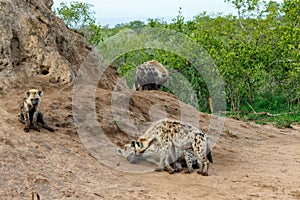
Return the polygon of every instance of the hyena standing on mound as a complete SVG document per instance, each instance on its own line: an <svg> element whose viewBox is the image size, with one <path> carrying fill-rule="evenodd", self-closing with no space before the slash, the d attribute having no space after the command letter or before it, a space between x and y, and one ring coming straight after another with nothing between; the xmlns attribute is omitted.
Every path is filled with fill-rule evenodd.
<svg viewBox="0 0 300 200"><path fill-rule="evenodd" d="M41 101L41 97L43 94L43 92L39 90L35 89L29 89L25 94L24 100L22 104L20 106L20 113L18 116L19 121L27 125L25 126L24 131L28 133L30 129L33 129L40 132L40 128L38 127L38 123L41 123L43 127L44 128L52 132L54 131L54 129L48 126L44 120L43 117L42 113L39 112L39 106Z"/></svg>
<svg viewBox="0 0 300 200"><path fill-rule="evenodd" d="M125 158L127 155L127 160L131 161L135 161L148 149L155 143L159 144L159 145L162 150L159 167L155 171L162 171L165 166L169 173L174 173L175 169L170 166L170 160L175 161L177 160L176 151L177 148L183 151L188 152L191 150L196 157L200 165L200 169L197 173L207 176L208 174L209 162L213 163L208 136L204 132L193 126L179 121L168 119L164 119L154 123L151 127L146 130L145 134L141 136L135 141L135 140L128 144L124 146L123 155ZM192 171L189 166L189 171Z"/></svg>
<svg viewBox="0 0 300 200"><path fill-rule="evenodd" d="M162 84L163 84L167 81L169 77L169 73L168 71L162 64L155 60L151 60L151 61L144 62L144 63L137 67L137 69L135 75L135 81L133 89L138 91L143 90L159 90Z"/></svg>

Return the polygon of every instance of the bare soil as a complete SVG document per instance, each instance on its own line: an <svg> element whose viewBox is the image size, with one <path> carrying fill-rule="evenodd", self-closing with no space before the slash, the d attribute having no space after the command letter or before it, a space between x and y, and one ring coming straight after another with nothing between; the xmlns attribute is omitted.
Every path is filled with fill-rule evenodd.
<svg viewBox="0 0 300 200"><path fill-rule="evenodd" d="M199 175L195 172L190 174L178 173L171 175L166 172L128 173L116 170L103 164L89 153L78 136L73 123L72 108L72 88L65 87L41 85L44 92L41 108L49 125L55 127L56 131L52 133L44 129L40 132L32 131L28 133L23 132L24 125L16 121L20 102L27 88L17 87L0 97L0 199L32 199L32 193L39 195L42 200L47 199L300 199L300 125L295 125L289 129L278 129L270 125L262 125L230 119L226 119L222 133L217 143L212 150L214 162L211 166L207 177ZM130 138L113 124L109 111L111 107L109 97L111 91L99 90L96 95L96 105L99 115L99 121L109 138L119 146L129 141ZM171 95L157 91L153 92L142 92L135 94L131 109L136 116L136 120L145 125L144 121L152 99L162 104L175 99ZM200 125L206 130L211 116L199 112L201 121ZM176 103L172 103L168 108L174 108ZM138 112L145 112L140 118ZM176 112L176 109L171 109L170 112ZM191 109L187 105L185 109ZM112 156L117 152L111 152ZM137 166L132 164L132 168Z"/></svg>

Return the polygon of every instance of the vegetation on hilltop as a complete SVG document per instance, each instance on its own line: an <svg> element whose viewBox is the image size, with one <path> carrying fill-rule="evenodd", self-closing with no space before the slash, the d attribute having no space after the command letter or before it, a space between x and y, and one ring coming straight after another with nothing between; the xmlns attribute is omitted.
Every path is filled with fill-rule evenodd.
<svg viewBox="0 0 300 200"><path fill-rule="evenodd" d="M75 29L87 37L91 44L100 45L107 39L123 30L150 27L170 29L186 35L206 50L209 55L214 61L224 80L226 93L227 114L237 118L247 120L254 120L259 123L275 122L277 127L288 127L295 122L300 123L300 54L299 50L300 44L300 0L284 0L282 4L273 1L251 0L225 0L238 10L238 16L228 15L221 15L211 16L204 12L196 16L191 20L186 22L180 8L178 15L170 23L157 19L149 19L147 23L136 21L118 25L113 28L105 27L96 24L91 4L73 2L68 6L62 3L55 11L65 22L69 27ZM209 99L210 95L204 80L202 76L188 60L177 55L173 52L169 52L161 49L144 49L133 51L123 54L113 62L123 76L133 77L133 69L141 63L151 59L156 59L170 69L180 72L191 85L197 97L197 108L201 111L210 112ZM190 103L190 96L179 96L182 101ZM132 84L132 80L128 80L128 85ZM163 88L168 91L167 87Z"/></svg>

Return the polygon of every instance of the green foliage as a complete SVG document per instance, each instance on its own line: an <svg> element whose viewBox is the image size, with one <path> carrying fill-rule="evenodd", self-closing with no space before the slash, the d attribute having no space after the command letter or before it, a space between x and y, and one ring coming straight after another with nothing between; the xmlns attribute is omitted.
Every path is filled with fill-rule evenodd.
<svg viewBox="0 0 300 200"><path fill-rule="evenodd" d="M177 17L172 20L174 22L170 24L170 28L175 30L179 32L183 32L184 30L184 17L182 12L182 8L180 6Z"/></svg>
<svg viewBox="0 0 300 200"><path fill-rule="evenodd" d="M264 125L268 123L273 123L274 125L275 126L279 128L291 128L291 125L294 123L300 123L300 112L295 112L297 113L286 113L276 114L272 116L263 115L259 114L249 114L242 117L243 120L248 121L254 121L258 124L260 124Z"/></svg>
<svg viewBox="0 0 300 200"><path fill-rule="evenodd" d="M93 24L89 24L89 26L85 27L80 30L89 41L92 45L96 45L100 44L103 40L103 32L101 26L97 25L92 23Z"/></svg>
<svg viewBox="0 0 300 200"><path fill-rule="evenodd" d="M289 127L293 122L300 123L300 54L299 50L300 44L299 24L300 20L300 0L284 0L281 4L274 1L250 0L225 0L238 10L238 16L226 15L219 15L211 16L204 12L196 16L190 21L185 21L180 8L177 16L169 23L159 19L148 19L147 23L136 21L124 24L120 24L113 28L97 26L87 29L89 41L94 44L99 44L119 32L129 33L138 29L150 27L174 30L187 36L204 49L214 61L224 80L226 92L227 110L231 115L246 120L254 120L262 124L272 122L279 127ZM132 87L135 68L143 62L153 59L157 60L167 67L173 76L182 75L177 85L169 81L164 86L164 91L174 93L174 89L180 91L177 95L181 100L194 106L202 111L210 112L208 100L210 96L208 88L201 73L195 68L189 58L185 59L173 52L166 51L161 48L153 49L144 48L138 49L124 54L120 49L120 55L112 64L118 68L119 73L127 79L127 83ZM72 28L80 24L76 14L68 13L64 3L59 13L68 16L64 19ZM274 114L281 114L272 117L254 114L260 112L266 112ZM195 96L185 94L191 87ZM136 41L131 45L138 47L142 41ZM156 40L165 40L160 37L160 33L156 33ZM83 12L79 15L90 15L94 12ZM71 5L71 11L77 11ZM141 35L141 40L145 37Z"/></svg>
<svg viewBox="0 0 300 200"><path fill-rule="evenodd" d="M295 27L299 27L300 19L300 0L284 0L284 3L282 7L282 12L284 12L285 13L284 18L286 22Z"/></svg>
<svg viewBox="0 0 300 200"><path fill-rule="evenodd" d="M145 26L145 23L139 20L134 20L136 21L132 21L128 23L117 24L115 27L116 28L124 28L126 27L134 29L137 28L141 28Z"/></svg>
<svg viewBox="0 0 300 200"><path fill-rule="evenodd" d="M87 3L80 2L74 1L76 2L71 2L69 7L65 2L60 3L60 5L55 11L58 16L62 19L63 19L66 24L69 28L74 28L76 29L84 26L88 26L89 24L93 24L95 23L95 19L93 15L96 13L91 9L92 5Z"/></svg>
<svg viewBox="0 0 300 200"><path fill-rule="evenodd" d="M96 24L94 14L96 13L90 8L94 7L90 4L81 2L74 1L76 2L71 2L69 6L65 3L64 2L60 3L60 6L53 11L65 22L68 27L76 30L87 38L91 44L96 45L103 41L103 35L102 31L101 26Z"/></svg>

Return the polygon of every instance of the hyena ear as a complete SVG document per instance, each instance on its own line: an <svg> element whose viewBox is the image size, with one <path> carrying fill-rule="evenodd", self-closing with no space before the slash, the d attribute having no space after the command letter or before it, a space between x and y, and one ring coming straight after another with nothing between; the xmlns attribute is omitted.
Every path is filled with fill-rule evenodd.
<svg viewBox="0 0 300 200"><path fill-rule="evenodd" d="M123 155L123 150L119 148L117 148L117 152L119 155Z"/></svg>
<svg viewBox="0 0 300 200"><path fill-rule="evenodd" d="M136 141L132 140L131 143L131 147L135 147Z"/></svg>
<svg viewBox="0 0 300 200"><path fill-rule="evenodd" d="M40 97L43 95L43 92L40 90L39 89L38 94Z"/></svg>
<svg viewBox="0 0 300 200"><path fill-rule="evenodd" d="M28 91L26 91L25 94L26 97L29 97L30 96L30 92Z"/></svg>
<svg viewBox="0 0 300 200"><path fill-rule="evenodd" d="M136 144L140 149L141 145L137 140Z"/></svg>

